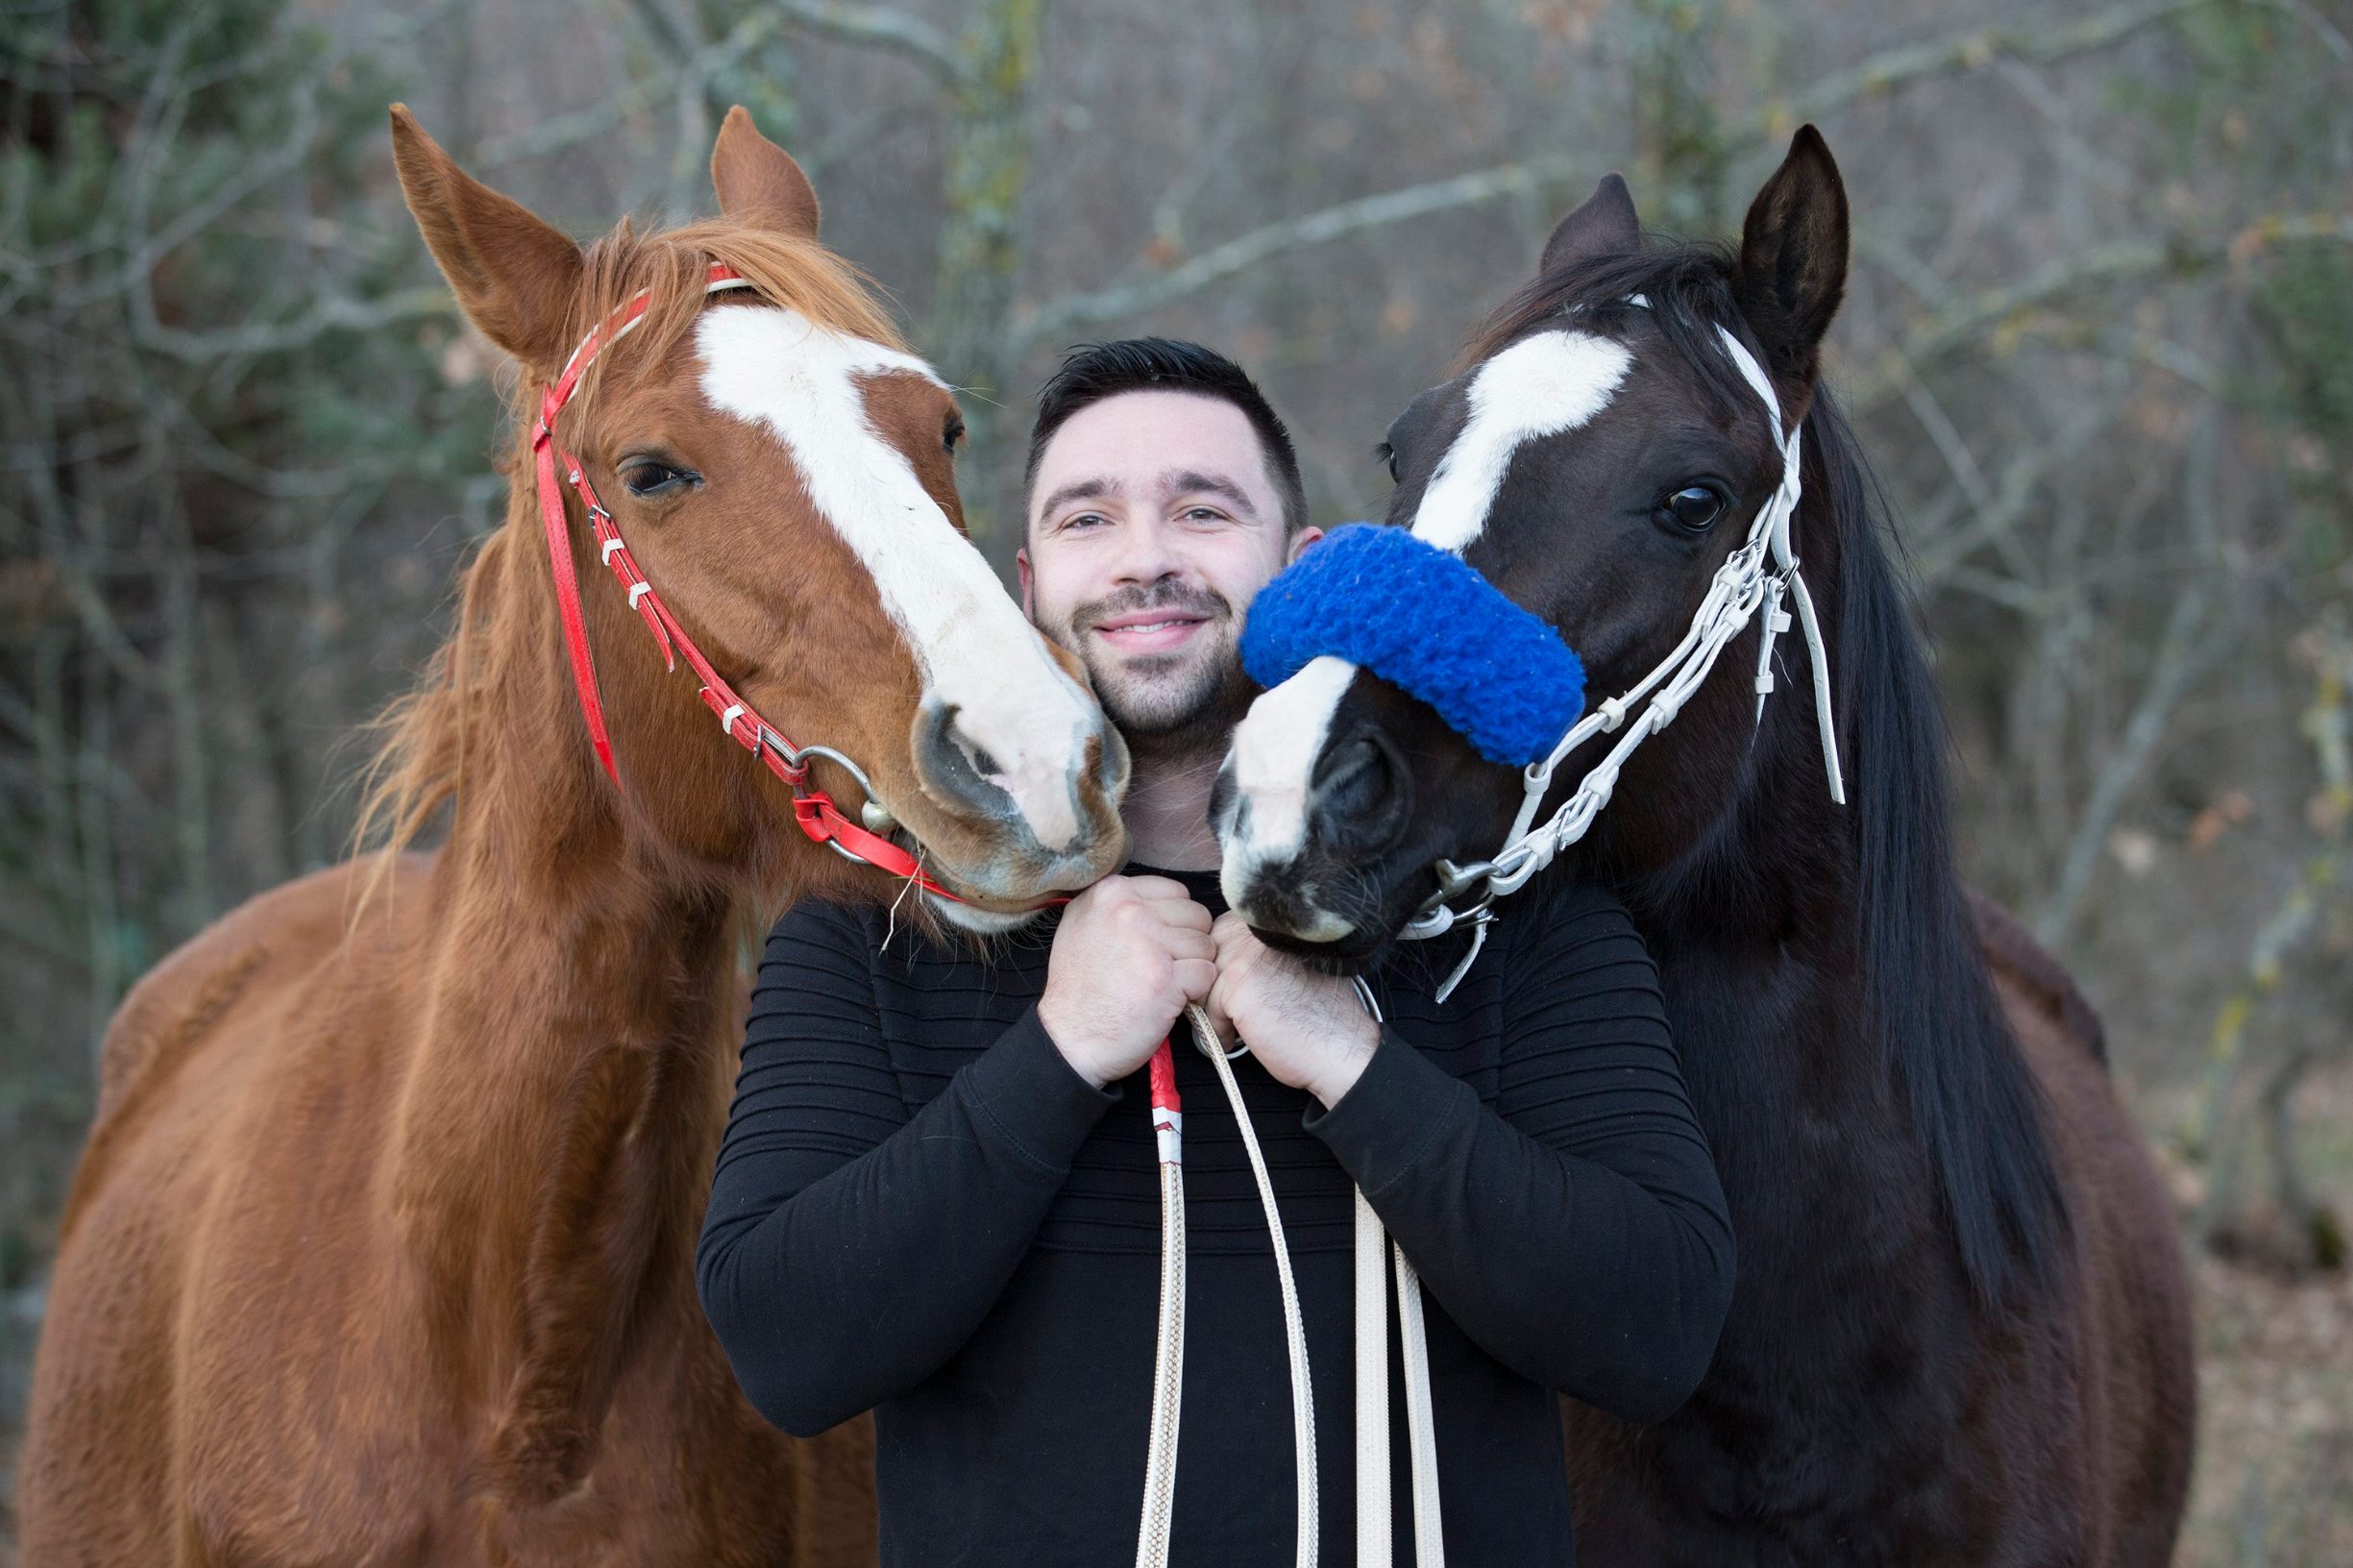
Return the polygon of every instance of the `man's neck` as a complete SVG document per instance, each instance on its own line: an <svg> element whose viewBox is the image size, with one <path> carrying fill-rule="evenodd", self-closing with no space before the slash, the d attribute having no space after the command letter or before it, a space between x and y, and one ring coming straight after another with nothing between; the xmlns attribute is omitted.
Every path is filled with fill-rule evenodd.
<svg viewBox="0 0 2353 1568"><path fill-rule="evenodd" d="M1195 747L1165 749L1131 743L1131 775L1121 813L1131 840L1131 859L1138 864L1167 870L1203 871L1219 868L1222 854L1209 820L1210 796L1225 751Z"/></svg>

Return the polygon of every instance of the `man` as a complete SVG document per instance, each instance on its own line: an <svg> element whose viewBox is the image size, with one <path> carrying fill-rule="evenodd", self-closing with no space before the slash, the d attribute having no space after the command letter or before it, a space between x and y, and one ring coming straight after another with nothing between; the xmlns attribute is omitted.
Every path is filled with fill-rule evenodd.
<svg viewBox="0 0 2353 1568"><path fill-rule="evenodd" d="M1137 864L985 953L967 941L894 935L887 918L804 905L771 935L697 1266L703 1305L755 1407L787 1431L809 1434L873 1409L884 1563L1115 1563L1132 1560L1140 1513L1159 1282L1161 1204L1142 1065L1194 999L1252 1049L1234 1065L1283 1210L1310 1346L1325 1551L1345 1556L1354 1531L1352 1184L1360 1187L1424 1280L1445 1544L1454 1565L1572 1561L1556 1389L1641 1423L1673 1410L1703 1374L1729 1298L1732 1248L1720 1188L1683 1092L1650 962L1621 906L1587 890L1516 911L1478 969L1442 1008L1418 954L1375 977L1390 1024L1374 1025L1349 986L1273 954L1221 908L1207 800L1232 727L1253 696L1236 653L1241 618L1257 590L1314 539L1288 433L1240 369L1197 345L1140 339L1077 351L1042 393L1030 453L1020 582L1031 618L1082 659L1134 758L1125 813ZM1295 1499L1286 1336L1265 1225L1230 1110L1210 1066L1180 1029L1175 1066L1187 1108L1189 1283L1172 1562L1268 1566L1292 1559ZM1412 1560L1403 1424L1392 1442L1395 1561Z"/></svg>

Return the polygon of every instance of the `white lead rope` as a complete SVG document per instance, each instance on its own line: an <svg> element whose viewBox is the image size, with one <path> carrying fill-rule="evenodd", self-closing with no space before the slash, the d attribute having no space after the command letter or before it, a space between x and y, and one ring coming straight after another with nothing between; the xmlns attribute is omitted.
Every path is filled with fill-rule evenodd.
<svg viewBox="0 0 2353 1568"><path fill-rule="evenodd" d="M1434 1437L1422 1306L1417 1275L1383 1228L1360 1189L1355 1190L1357 1425L1357 1561L1360 1568L1386 1568L1391 1560L1386 1332L1387 1282L1381 1256L1393 1256L1406 1370L1417 1568L1443 1568ZM1164 1245L1153 1401L1137 1568L1165 1568L1170 1546L1181 1401L1184 1323L1185 1238L1180 1112L1154 1108L1162 1177ZM1318 1554L1318 1498L1312 1398L1302 1314L1274 1191L1227 1052L1220 1051L1207 1014L1196 1004L1185 1016L1222 1083L1242 1138L1267 1219L1284 1308L1290 1360L1294 1423L1298 1568L1314 1568ZM1359 995L1377 1021L1382 1017L1367 987L1359 982Z"/></svg>

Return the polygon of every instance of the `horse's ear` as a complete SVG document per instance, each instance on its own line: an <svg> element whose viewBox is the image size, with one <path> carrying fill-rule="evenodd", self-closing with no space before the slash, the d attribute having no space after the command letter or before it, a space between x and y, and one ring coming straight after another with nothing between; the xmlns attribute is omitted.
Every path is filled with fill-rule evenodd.
<svg viewBox="0 0 2353 1568"><path fill-rule="evenodd" d="M1613 172L1604 177L1589 199L1560 219L1548 240L1539 261L1538 277L1550 277L1571 262L1596 257L1637 253L1642 245L1640 223L1629 188L1621 175Z"/></svg>
<svg viewBox="0 0 2353 1568"><path fill-rule="evenodd" d="M389 110L395 164L407 206L464 312L490 340L544 377L555 371L568 350L566 325L584 267L580 250L572 240L515 202L472 179L423 131L404 104Z"/></svg>
<svg viewBox="0 0 2353 1568"><path fill-rule="evenodd" d="M1819 345L1840 303L1849 267L1849 207L1841 177L1822 135L1810 123L1798 130L1786 159L1755 198L1747 215L1734 290L1742 310L1769 353L1774 370L1793 380L1810 380L1817 365Z"/></svg>
<svg viewBox="0 0 2353 1568"><path fill-rule="evenodd" d="M767 228L816 240L820 229L820 206L812 185L796 159L758 132L748 110L738 104L725 116L712 155L711 173L721 209L729 220L748 226Z"/></svg>

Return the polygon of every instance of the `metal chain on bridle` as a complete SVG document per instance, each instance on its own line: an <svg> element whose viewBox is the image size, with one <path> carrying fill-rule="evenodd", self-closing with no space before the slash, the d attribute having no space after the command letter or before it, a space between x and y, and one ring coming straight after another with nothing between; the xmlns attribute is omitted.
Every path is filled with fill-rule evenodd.
<svg viewBox="0 0 2353 1568"><path fill-rule="evenodd" d="M1402 940L1430 940L1463 924L1472 928L1470 948L1435 992L1442 1002L1467 973L1483 944L1498 900L1518 891L1566 848L1582 838L1610 798L1625 764L1645 741L1667 727L1708 676L1725 648L1764 612L1755 679L1757 723L1776 684L1772 664L1776 639L1794 625L1784 600L1793 601L1810 665L1821 747L1832 800L1846 802L1832 707L1828 660L1816 612L1792 542L1792 527L1802 493L1801 427L1784 425L1778 401L1764 368L1730 331L1718 324L1717 331L1728 355L1765 406L1783 463L1779 486L1757 511L1747 538L1718 569L1681 642L1633 687L1597 704L1565 732L1547 757L1525 768L1523 799L1505 843L1491 858L1465 866L1438 862L1439 888L1399 934ZM1566 801L1539 823L1535 819L1562 763L1594 737L1622 731L1617 743L1588 769ZM1627 303L1648 306L1637 295Z"/></svg>

